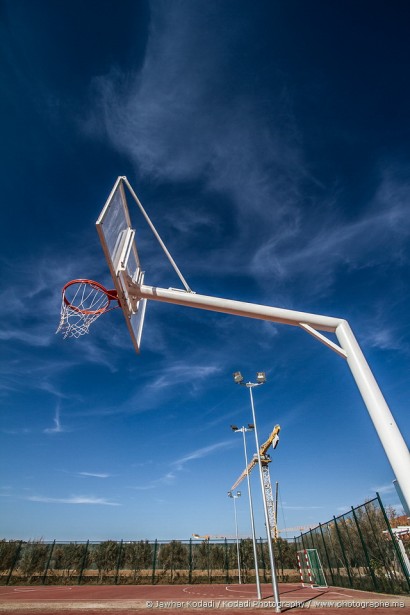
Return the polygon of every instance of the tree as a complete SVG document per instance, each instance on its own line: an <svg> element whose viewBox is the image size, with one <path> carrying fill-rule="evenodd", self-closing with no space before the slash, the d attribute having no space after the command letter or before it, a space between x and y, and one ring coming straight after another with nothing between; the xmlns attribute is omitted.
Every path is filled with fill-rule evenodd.
<svg viewBox="0 0 410 615"><path fill-rule="evenodd" d="M36 573L39 573L44 571L48 558L49 546L40 541L41 542L28 542L24 547L23 553L19 563L19 568L23 575L27 576L27 582L30 583Z"/></svg>
<svg viewBox="0 0 410 615"><path fill-rule="evenodd" d="M171 542L161 547L159 555L159 562L165 573L168 571L170 572L170 578L171 584L174 580L174 573L179 569L186 569L188 560L187 549L180 541L172 540Z"/></svg>
<svg viewBox="0 0 410 615"><path fill-rule="evenodd" d="M18 541L8 541L3 538L0 542L0 571L2 572L10 570L14 563L16 558L20 542Z"/></svg>
<svg viewBox="0 0 410 615"><path fill-rule="evenodd" d="M126 544L124 548L124 561L133 571L133 582L135 583L137 577L142 570L151 568L153 555L151 546L148 541L141 541Z"/></svg>
<svg viewBox="0 0 410 615"><path fill-rule="evenodd" d="M92 556L92 561L96 564L99 574L99 582L101 582L104 575L111 571L115 570L118 564L119 554L119 545L116 541L108 540L100 543L93 549Z"/></svg>
<svg viewBox="0 0 410 615"><path fill-rule="evenodd" d="M63 570L66 577L71 578L72 574L81 570L81 569L86 563L84 560L84 552L85 546L80 544L70 543L71 544L58 546L54 552L54 568L58 570Z"/></svg>
<svg viewBox="0 0 410 615"><path fill-rule="evenodd" d="M244 583L250 582L251 571L255 569L255 565L253 547L253 543L251 539L243 539L240 543L240 559L241 565L242 579Z"/></svg>

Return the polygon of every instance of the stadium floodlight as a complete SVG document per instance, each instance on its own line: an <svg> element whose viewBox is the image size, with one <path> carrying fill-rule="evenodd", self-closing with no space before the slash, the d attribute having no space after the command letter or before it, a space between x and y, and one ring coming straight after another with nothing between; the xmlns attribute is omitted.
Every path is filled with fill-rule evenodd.
<svg viewBox="0 0 410 615"><path fill-rule="evenodd" d="M233 377L235 383L240 384L244 381L242 380L244 380L242 375L241 372L237 371L238 372L234 372Z"/></svg>

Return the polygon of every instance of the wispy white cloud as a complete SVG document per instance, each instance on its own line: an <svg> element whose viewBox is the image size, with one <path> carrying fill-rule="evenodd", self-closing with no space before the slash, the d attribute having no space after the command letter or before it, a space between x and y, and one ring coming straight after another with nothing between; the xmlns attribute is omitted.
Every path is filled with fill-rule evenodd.
<svg viewBox="0 0 410 615"><path fill-rule="evenodd" d="M186 464L192 461L197 460L210 455L216 451L222 449L226 449L236 444L231 440L227 440L218 442L208 446L197 449L178 459L171 463L170 465L176 469L174 470L180 471L184 468Z"/></svg>
<svg viewBox="0 0 410 615"><path fill-rule="evenodd" d="M346 271L374 267L408 258L403 247L410 234L410 219L407 213L410 189L406 176L391 168L380 168L375 174L375 192L368 202L357 203L357 218L344 218L340 213L344 208L338 188L321 185L310 173L299 131L292 110L292 99L282 86L270 94L269 109L265 107L261 97L249 89L217 97L215 93L229 77L230 60L241 47L243 40L240 28L233 28L223 40L215 34L212 43L203 34L203 12L200 19L191 2L174 3L165 10L161 1L152 6L150 37L147 42L145 60L138 74L125 76L116 70L94 81L94 90L98 111L87 126L87 130L103 128L110 141L133 161L138 174L173 182L199 180L201 195L219 195L218 204L225 217L228 212L236 230L230 244L209 248L205 262L203 254L190 252L189 271L214 271L217 276L240 272L258 281L264 289L276 282L275 296L285 284L288 304L295 289L295 281L309 289L310 296L315 297L327 293L342 266ZM217 208L211 211L173 203L167 211L167 228L174 228L178 237L185 232L193 233L201 226L204 233L220 222ZM226 60L221 64L221 53Z"/></svg>
<svg viewBox="0 0 410 615"><path fill-rule="evenodd" d="M196 388L199 382L202 382L218 372L221 369L216 365L195 365L192 356L190 362L181 361L164 367L161 369L161 373L148 384L148 388L153 388L157 390L183 383L190 383L191 387Z"/></svg>
<svg viewBox="0 0 410 615"><path fill-rule="evenodd" d="M112 477L112 474L106 473L102 473L86 472L82 471L84 472L79 472L78 475L84 477L97 478L104 479Z"/></svg>
<svg viewBox="0 0 410 615"><path fill-rule="evenodd" d="M410 235L410 222L408 214L408 201L410 197L410 185L383 174L380 179L380 185L373 200L358 218L352 221L345 221L332 215L326 215L317 228L313 227L309 233L287 237L274 236L266 241L256 252L252 260L252 268L255 274L262 270L270 272L277 280L293 280L298 275L310 281L314 278L313 290L326 288L333 282L339 267L343 266L349 269L361 269L374 267L387 262L399 262L405 257L403 251L404 243Z"/></svg>
<svg viewBox="0 0 410 615"><path fill-rule="evenodd" d="M168 463L169 469L165 474L145 485L141 486L134 486L131 488L141 490L152 489L161 485L169 485L174 483L178 477L178 473L183 471L189 463L202 459L211 455L215 452L222 449L227 449L235 445L235 441L227 440L197 449L175 460Z"/></svg>
<svg viewBox="0 0 410 615"><path fill-rule="evenodd" d="M387 484L374 487L371 488L371 493L373 494L376 492L380 494L396 493L396 491L395 487L393 483L389 483Z"/></svg>
<svg viewBox="0 0 410 615"><path fill-rule="evenodd" d="M53 419L54 425L54 427L44 429L44 433L49 434L53 434L62 433L68 431L68 429L62 426L60 416L60 404L58 403L55 410L55 415Z"/></svg>
<svg viewBox="0 0 410 615"><path fill-rule="evenodd" d="M33 496L29 496L24 499L35 502L57 504L84 505L93 505L116 506L120 506L119 502L114 502L106 499L92 496L72 496L65 498L58 498L39 496L35 495Z"/></svg>
<svg viewBox="0 0 410 615"><path fill-rule="evenodd" d="M138 74L125 76L113 69L108 75L94 79L94 114L83 128L89 132L103 130L113 144L128 155L138 169L138 174L170 181L200 180L205 191L221 195L246 216L246 224L240 225L241 233L252 237L249 227L264 222L282 227L287 226L292 212L292 227L298 217L299 183L307 174L289 99L279 84L276 97L270 96L269 105L252 89L231 92L229 88L230 64L243 47L243 29L233 27L221 36L209 30L204 34L203 19L212 18L213 8L209 4L202 6L200 19L196 7L190 2L166 4L166 11L162 1L152 4L151 21L151 35L148 39L144 64ZM200 222L209 225L209 217L202 216ZM223 96L215 94L223 89ZM221 63L221 53L226 60Z"/></svg>

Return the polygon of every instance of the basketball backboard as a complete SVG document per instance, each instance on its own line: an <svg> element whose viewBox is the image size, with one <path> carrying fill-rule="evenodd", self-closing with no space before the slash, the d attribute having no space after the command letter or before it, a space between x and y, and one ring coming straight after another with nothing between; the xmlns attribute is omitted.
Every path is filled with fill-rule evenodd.
<svg viewBox="0 0 410 615"><path fill-rule="evenodd" d="M124 186L124 178L119 176L96 223L97 229L113 281L118 294L118 300L121 306L132 341L137 352L139 352L146 307L146 298L138 301L130 295L130 282L142 284L144 275L140 267L140 263L135 240L135 232L132 227Z"/></svg>

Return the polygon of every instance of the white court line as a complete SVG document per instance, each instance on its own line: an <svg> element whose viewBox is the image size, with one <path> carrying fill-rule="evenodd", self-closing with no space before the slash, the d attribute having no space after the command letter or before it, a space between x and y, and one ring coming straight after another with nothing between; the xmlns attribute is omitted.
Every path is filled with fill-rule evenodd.
<svg viewBox="0 0 410 615"><path fill-rule="evenodd" d="M72 587L30 587L28 588L13 588L13 592L18 593L36 592L43 591L67 591L72 590ZM2 595L7 595L5 591Z"/></svg>

